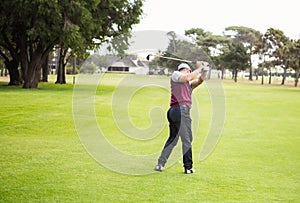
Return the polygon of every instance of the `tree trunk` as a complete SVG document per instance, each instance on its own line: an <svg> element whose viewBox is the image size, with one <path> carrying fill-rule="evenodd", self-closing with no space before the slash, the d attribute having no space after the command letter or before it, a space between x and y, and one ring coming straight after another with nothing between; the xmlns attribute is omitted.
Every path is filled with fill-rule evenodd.
<svg viewBox="0 0 300 203"><path fill-rule="evenodd" d="M259 69L257 69L255 70L256 80L258 80L259 74Z"/></svg>
<svg viewBox="0 0 300 203"><path fill-rule="evenodd" d="M62 80L60 84L66 84L66 64L64 63L62 63Z"/></svg>
<svg viewBox="0 0 300 203"><path fill-rule="evenodd" d="M253 73L252 62L250 58L250 62L249 75L249 80L252 81L253 79Z"/></svg>
<svg viewBox="0 0 300 203"><path fill-rule="evenodd" d="M72 74L75 75L76 73L76 57L73 57L73 65Z"/></svg>
<svg viewBox="0 0 300 203"><path fill-rule="evenodd" d="M284 85L286 77L286 71L288 68L288 64L289 66L288 61L283 69L283 74L282 78L281 85Z"/></svg>
<svg viewBox="0 0 300 203"><path fill-rule="evenodd" d="M48 56L47 56L45 61L44 62L42 66L42 82L48 82L49 67L48 65L49 59L49 53Z"/></svg>
<svg viewBox="0 0 300 203"><path fill-rule="evenodd" d="M20 74L18 69L19 63L17 60L14 59L10 61L5 61L5 65L9 73L10 80L8 84L8 85L13 86L17 86L21 84L22 83L21 81Z"/></svg>
<svg viewBox="0 0 300 203"><path fill-rule="evenodd" d="M224 77L224 73L225 69L222 65L221 70L221 78L223 81Z"/></svg>
<svg viewBox="0 0 300 203"><path fill-rule="evenodd" d="M38 88L38 84L41 78L41 71L43 63L46 59L52 49L54 45L55 41L47 47L42 43L37 42L37 43L29 45L27 43L27 38L26 33L21 32L20 37L20 61L21 65L22 77L24 81L23 86L23 88L31 88L35 89Z"/></svg>
<svg viewBox="0 0 300 203"><path fill-rule="evenodd" d="M297 87L299 79L300 71L298 68L296 71L295 80L295 82L294 86Z"/></svg>
<svg viewBox="0 0 300 203"><path fill-rule="evenodd" d="M64 62L64 57L62 48L60 48L60 52L58 58L58 64L57 75L57 79L55 83L56 84L66 84L65 75L65 68L64 64L63 60Z"/></svg>
<svg viewBox="0 0 300 203"><path fill-rule="evenodd" d="M3 77L4 76L4 72L5 66L3 62L1 69L1 71L0 76Z"/></svg>
<svg viewBox="0 0 300 203"><path fill-rule="evenodd" d="M24 81L23 88L30 88L34 89L38 88L38 83L40 79L41 75L42 60L37 58L38 59L33 60L28 66L28 70L26 74L26 77Z"/></svg>
<svg viewBox="0 0 300 203"><path fill-rule="evenodd" d="M270 67L269 76L269 84L271 84L272 74L271 69Z"/></svg>
<svg viewBox="0 0 300 203"><path fill-rule="evenodd" d="M286 76L286 70L284 69L283 77L282 80L281 85L284 85L285 84Z"/></svg>
<svg viewBox="0 0 300 203"><path fill-rule="evenodd" d="M23 88L31 88L35 89L38 88L38 84L41 78L41 72L42 66L51 49L51 47L47 47L49 48L44 51L41 50L43 50L42 48L37 50L35 50L35 52L30 54L31 56L31 60L26 63L22 65L22 69L24 69L24 67L27 67L27 71L25 72L24 70L25 75L25 79L24 81ZM26 62L27 60L22 59ZM26 57L27 57L27 55L23 55Z"/></svg>
<svg viewBox="0 0 300 203"><path fill-rule="evenodd" d="M66 84L66 72L65 68L66 64L64 63L65 55L64 51L61 47L60 49L58 59L58 66L57 75L57 79L55 83L56 84Z"/></svg>
<svg viewBox="0 0 300 203"><path fill-rule="evenodd" d="M62 65L59 61L58 63L57 72L57 79L55 83L56 84L63 84L61 83L63 80L62 76L63 78L62 74L63 75L62 71L63 73L62 69Z"/></svg>
<svg viewBox="0 0 300 203"><path fill-rule="evenodd" d="M27 39L24 32L20 36L20 56L21 72L21 76L24 83L23 84L23 89L26 82L28 82L28 77L30 77L26 75L28 75L29 59L28 55L29 51L27 50L27 46L26 41Z"/></svg>
<svg viewBox="0 0 300 203"><path fill-rule="evenodd" d="M234 71L234 82L237 82L237 78L238 70L236 68Z"/></svg>
<svg viewBox="0 0 300 203"><path fill-rule="evenodd" d="M57 79L55 83L56 84L66 84L66 79L65 74L66 76L65 65L63 63L59 62L57 73Z"/></svg>
<svg viewBox="0 0 300 203"><path fill-rule="evenodd" d="M263 86L264 82L264 69L262 67L262 78L261 83Z"/></svg>

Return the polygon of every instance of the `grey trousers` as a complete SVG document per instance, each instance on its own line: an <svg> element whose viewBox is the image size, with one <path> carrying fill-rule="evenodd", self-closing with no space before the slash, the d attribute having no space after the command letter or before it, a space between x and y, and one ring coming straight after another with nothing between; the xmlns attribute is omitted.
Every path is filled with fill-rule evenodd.
<svg viewBox="0 0 300 203"><path fill-rule="evenodd" d="M191 147L192 139L191 123L190 112L190 108L186 106L182 106L178 107L174 107L169 109L167 115L167 116L169 123L169 133L170 131L169 137L166 142L160 156L158 160L158 164L164 166L168 159L173 149L176 145L178 141L179 137L180 137L182 142L182 146L183 160L184 168L189 169L193 168L192 153L192 145Z"/></svg>

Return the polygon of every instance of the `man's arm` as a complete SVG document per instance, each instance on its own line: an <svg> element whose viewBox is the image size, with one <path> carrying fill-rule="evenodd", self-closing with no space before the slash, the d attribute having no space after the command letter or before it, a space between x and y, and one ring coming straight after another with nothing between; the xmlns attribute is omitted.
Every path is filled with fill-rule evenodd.
<svg viewBox="0 0 300 203"><path fill-rule="evenodd" d="M201 72L202 66L203 65L201 61L197 61L196 64L196 70L195 70L192 72L187 74L183 74L179 77L178 82L188 82L194 80L198 75Z"/></svg>
<svg viewBox="0 0 300 203"><path fill-rule="evenodd" d="M192 89L194 89L200 85L201 84L202 84L206 77L208 72L208 70L204 70L201 75L198 79L193 81L191 84Z"/></svg>

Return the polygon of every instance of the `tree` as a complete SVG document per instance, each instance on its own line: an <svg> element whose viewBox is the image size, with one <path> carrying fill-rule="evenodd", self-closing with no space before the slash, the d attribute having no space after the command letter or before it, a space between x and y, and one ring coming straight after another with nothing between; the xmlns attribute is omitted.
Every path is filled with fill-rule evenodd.
<svg viewBox="0 0 300 203"><path fill-rule="evenodd" d="M21 84L21 80L20 73L18 66L19 66L19 62L18 58L14 58L10 56L10 54L3 52L0 51L0 54L4 60L4 62L5 66L9 73L10 80L8 85L16 85L16 86Z"/></svg>
<svg viewBox="0 0 300 203"><path fill-rule="evenodd" d="M295 48L296 48L295 43L298 43L294 40L290 40L286 42L286 44L279 49L278 50L278 56L279 54L282 61L282 67L284 71L282 79L281 85L284 85L285 83L287 70L292 66L290 65L295 65L296 68L298 66L295 64L293 64L295 57L296 52L297 52Z"/></svg>
<svg viewBox="0 0 300 203"><path fill-rule="evenodd" d="M169 53L175 53L177 52L177 48L179 41L178 39L177 41L177 37L175 32L173 31L168 32L167 34L170 38L170 42L168 46L167 51Z"/></svg>
<svg viewBox="0 0 300 203"><path fill-rule="evenodd" d="M243 44L239 43L231 43L228 48L228 50L223 53L220 57L224 65L232 69L234 81L237 82L237 74L239 70L244 70L249 67L249 63L250 55L247 51Z"/></svg>
<svg viewBox="0 0 300 203"><path fill-rule="evenodd" d="M95 64L98 68L108 67L110 65L109 56L107 55L101 55L95 54L93 55L87 59L87 62Z"/></svg>
<svg viewBox="0 0 300 203"><path fill-rule="evenodd" d="M225 46L226 47L231 41L231 39L225 36L215 35L214 36L211 32L207 32L200 28L191 28L193 29L187 30L185 31L185 35L192 38L198 46L204 50L208 55L212 57L216 55L216 50L220 50L221 49Z"/></svg>
<svg viewBox="0 0 300 203"><path fill-rule="evenodd" d="M261 68L260 74L261 72L262 77L261 84L264 84L264 68L266 55L268 55L269 44L266 39L266 38L262 33L261 35L258 42L256 44L254 49L254 53L259 55L259 58L260 60L262 62L257 65ZM257 74L258 76L259 72L259 70Z"/></svg>
<svg viewBox="0 0 300 203"><path fill-rule="evenodd" d="M271 84L271 79L272 75L271 68L276 65L282 65L283 60L284 61L288 59L285 56L282 51L289 41L289 38L284 35L283 31L271 28L269 28L266 32L265 34L261 35L259 40L257 44L255 46L254 53L257 53L263 61L261 64L262 70L264 67L268 68L269 72L269 84ZM263 73L262 75L262 81L263 79ZM262 83L263 85L263 80Z"/></svg>
<svg viewBox="0 0 300 203"><path fill-rule="evenodd" d="M283 65L282 64L286 58L283 54L282 56L281 49L283 48L289 43L290 39L287 37L285 35L283 31L277 29L269 28L265 34L265 37L269 42L271 49L270 56L274 58L274 60L272 60L271 65L269 69L269 84L271 84L271 79L272 75L271 70L271 66L279 65Z"/></svg>
<svg viewBox="0 0 300 203"><path fill-rule="evenodd" d="M83 65L80 70L80 73L88 74L92 74L95 73L96 69L96 65L92 63L87 63Z"/></svg>
<svg viewBox="0 0 300 203"><path fill-rule="evenodd" d="M143 11L141 9L143 1L141 0L116 1L112 0L101 1L95 0L63 0L59 1L37 0L26 0L20 1L2 0L0 7L0 29L1 33L0 38L0 46L9 52L7 59L11 58L21 64L21 69L23 84L23 88L37 88L41 73L41 67L54 46L58 45L65 52L70 49L74 53L84 52L98 46L109 38L113 38L130 31L132 25L139 22L139 17ZM13 67L14 70L18 67Z"/></svg>
<svg viewBox="0 0 300 203"><path fill-rule="evenodd" d="M240 26L231 26L224 29L227 31L227 36L234 37L234 42L237 43L241 43L248 49L246 50L252 54L253 54L254 47L257 42L258 41L261 34L260 32L255 30L251 28ZM250 56L249 65L249 80L253 80L253 70L251 58Z"/></svg>
<svg viewBox="0 0 300 203"><path fill-rule="evenodd" d="M290 59L290 65L295 71L295 81L294 86L297 87L299 79L300 73L300 39L296 40L293 40L291 44L290 51L290 55L289 53Z"/></svg>
<svg viewBox="0 0 300 203"><path fill-rule="evenodd" d="M290 50L291 46L291 42L290 42L285 45L278 51L281 56L282 60L282 63L281 68L283 68L283 71L281 85L284 85L285 84L286 76L287 69L289 69Z"/></svg>

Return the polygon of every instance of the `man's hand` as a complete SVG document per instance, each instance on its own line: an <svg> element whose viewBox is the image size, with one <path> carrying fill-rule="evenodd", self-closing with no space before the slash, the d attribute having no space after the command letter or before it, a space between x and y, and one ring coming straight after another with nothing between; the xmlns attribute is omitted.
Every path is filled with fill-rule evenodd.
<svg viewBox="0 0 300 203"><path fill-rule="evenodd" d="M210 67L209 68L209 63L207 62L202 62L202 68L203 66L202 71L209 71Z"/></svg>
<svg viewBox="0 0 300 203"><path fill-rule="evenodd" d="M197 69L199 73L200 73L203 67L203 61L197 61L196 64L196 71Z"/></svg>
<svg viewBox="0 0 300 203"><path fill-rule="evenodd" d="M196 68L198 69L196 69L199 73L200 74L201 72L201 75L197 80L193 81L191 85L192 85L192 89L194 89L200 85L201 84L202 84L205 79L210 68L209 65L209 63L204 61L197 61L196 64Z"/></svg>
<svg viewBox="0 0 300 203"><path fill-rule="evenodd" d="M209 63L205 61L197 61L196 64L196 68L199 73L200 75L200 73L205 71L209 71L210 67L209 68Z"/></svg>

